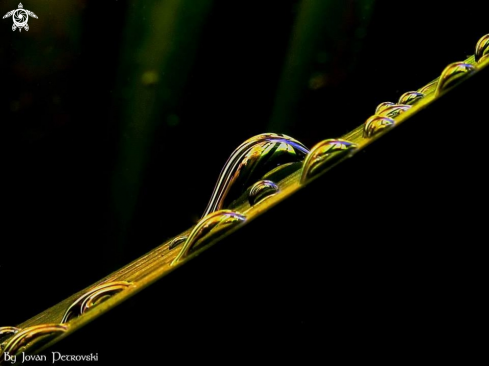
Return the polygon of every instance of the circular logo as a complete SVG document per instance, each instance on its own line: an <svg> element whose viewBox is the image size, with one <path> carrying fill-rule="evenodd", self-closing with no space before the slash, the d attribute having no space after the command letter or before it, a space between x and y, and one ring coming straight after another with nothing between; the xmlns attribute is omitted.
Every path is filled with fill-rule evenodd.
<svg viewBox="0 0 489 366"><path fill-rule="evenodd" d="M27 11L23 9L18 9L14 11L13 16L13 21L15 25L16 26L20 28L25 26L26 25L28 21L28 16L29 18Z"/></svg>

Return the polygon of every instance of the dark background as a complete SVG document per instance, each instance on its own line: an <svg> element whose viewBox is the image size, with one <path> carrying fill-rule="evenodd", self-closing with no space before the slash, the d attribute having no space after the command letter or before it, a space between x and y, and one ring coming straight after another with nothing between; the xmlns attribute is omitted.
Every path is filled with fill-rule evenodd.
<svg viewBox="0 0 489 366"><path fill-rule="evenodd" d="M403 92L421 87L438 76L445 66L473 54L477 40L489 31L485 9L469 8L428 7L424 4L386 1L286 1L265 3L168 1L52 1L24 1L23 6L37 14L39 19L29 19L30 31L12 32L10 18L0 22L1 118L0 142L2 146L0 274L2 289L0 296L0 325L16 325L122 266L193 225L203 211L222 166L233 149L250 136L265 132L287 133L310 147L322 139L340 136L365 121L381 101L395 101ZM17 2L3 1L0 5L2 15L18 6Z"/></svg>

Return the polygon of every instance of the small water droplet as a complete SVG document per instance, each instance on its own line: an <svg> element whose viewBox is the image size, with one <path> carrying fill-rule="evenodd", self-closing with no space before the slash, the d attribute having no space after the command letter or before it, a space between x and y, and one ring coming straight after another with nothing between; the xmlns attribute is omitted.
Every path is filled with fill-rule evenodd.
<svg viewBox="0 0 489 366"><path fill-rule="evenodd" d="M76 300L73 303L65 312L63 317L61 323L66 323L84 314L97 305L107 300L114 295L122 291L131 286L131 282L121 281L117 281L113 282L107 282L99 285L82 295Z"/></svg>
<svg viewBox="0 0 489 366"><path fill-rule="evenodd" d="M380 113L387 108L391 106L395 105L395 103L389 102L383 102L378 105L375 111L375 114L379 114Z"/></svg>
<svg viewBox="0 0 489 366"><path fill-rule="evenodd" d="M401 114L408 110L412 108L412 106L410 105L406 105L394 104L396 105L389 106L385 108L380 112L376 115L378 115L382 117L386 117L394 119Z"/></svg>
<svg viewBox="0 0 489 366"><path fill-rule="evenodd" d="M363 136L366 138L370 138L378 134L384 130L392 127L395 125L395 121L391 118L374 115L367 120L364 125Z"/></svg>
<svg viewBox="0 0 489 366"><path fill-rule="evenodd" d="M475 66L467 63L461 62L457 62L449 65L445 68L440 77L436 91L436 95L437 97L444 91L449 89L469 75L476 70Z"/></svg>
<svg viewBox="0 0 489 366"><path fill-rule="evenodd" d="M489 34L487 34L480 38L480 39L477 43L476 47L475 56L475 60L476 62L480 62L483 57L484 56L489 55Z"/></svg>
<svg viewBox="0 0 489 366"><path fill-rule="evenodd" d="M241 225L246 221L246 216L239 213L228 210L222 210L211 213L199 221L199 222L193 229L177 257L176 257L172 263L174 265L185 259L190 255L195 253L207 246L228 233L232 230Z"/></svg>
<svg viewBox="0 0 489 366"><path fill-rule="evenodd" d="M251 188L248 197L249 202L251 206L252 206L269 197L279 192L280 190L278 186L273 182L269 180L263 180L254 184Z"/></svg>
<svg viewBox="0 0 489 366"><path fill-rule="evenodd" d="M411 91L403 94L399 99L399 104L406 105L414 105L422 99L424 98L424 94L421 93L416 91Z"/></svg>
<svg viewBox="0 0 489 366"><path fill-rule="evenodd" d="M231 203L243 195L249 187L258 181L263 180L263 176L276 168L290 163L301 162L304 160L309 151L305 146L298 141L288 136L279 134L268 133L259 135L247 140L236 149L231 155L221 172L203 217L218 210L229 207Z"/></svg>
<svg viewBox="0 0 489 366"><path fill-rule="evenodd" d="M305 183L322 172L325 171L335 163L350 153L357 145L349 141L338 139L328 139L319 143L312 148L304 163L301 178L301 183Z"/></svg>
<svg viewBox="0 0 489 366"><path fill-rule="evenodd" d="M180 236L182 237L177 237L173 239L170 243L168 248L171 250L182 244L187 240L187 236Z"/></svg>

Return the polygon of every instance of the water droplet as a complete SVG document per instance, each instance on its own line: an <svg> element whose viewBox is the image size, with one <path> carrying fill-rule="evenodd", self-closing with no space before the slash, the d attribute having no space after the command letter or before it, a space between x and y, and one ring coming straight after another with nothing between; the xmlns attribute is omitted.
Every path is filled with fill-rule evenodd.
<svg viewBox="0 0 489 366"><path fill-rule="evenodd" d="M440 77L436 91L437 98L443 91L447 90L476 70L475 66L473 65L462 62L457 62L449 65L445 68Z"/></svg>
<svg viewBox="0 0 489 366"><path fill-rule="evenodd" d="M408 105L414 105L418 102L423 98L424 98L424 94L421 93L416 91L405 92L399 99L399 104Z"/></svg>
<svg viewBox="0 0 489 366"><path fill-rule="evenodd" d="M129 282L119 281L117 282L110 282L102 283L81 296L67 309L62 319L61 323L66 323L84 314L95 306L105 301L114 295L128 288L132 284Z"/></svg>
<svg viewBox="0 0 489 366"><path fill-rule="evenodd" d="M391 118L374 115L365 122L364 127L363 134L364 138L370 138L378 134L384 130L392 127L395 125L395 121Z"/></svg>
<svg viewBox="0 0 489 366"><path fill-rule="evenodd" d="M489 55L489 34L487 34L482 37L481 37L476 46L475 56L475 60L476 62L480 62L484 55Z"/></svg>
<svg viewBox="0 0 489 366"><path fill-rule="evenodd" d="M201 249L211 244L216 240L227 234L232 230L241 225L246 221L246 216L239 213L228 210L222 210L211 213L199 221L199 223L194 227L179 254L172 263L173 265L177 264L191 255L196 253Z"/></svg>
<svg viewBox="0 0 489 366"><path fill-rule="evenodd" d="M182 244L187 240L187 236L180 236L182 237L177 237L172 240L169 245L169 250L171 250Z"/></svg>
<svg viewBox="0 0 489 366"><path fill-rule="evenodd" d="M410 105L406 105L394 104L396 105L389 106L385 108L380 112L376 115L378 115L382 117L386 117L394 119L401 114L408 110L412 108L412 106Z"/></svg>
<svg viewBox="0 0 489 366"><path fill-rule="evenodd" d="M251 188L248 196L249 202L252 206L269 197L279 192L280 190L278 186L273 182L269 180L263 180L254 184Z"/></svg>
<svg viewBox="0 0 489 366"><path fill-rule="evenodd" d="M395 105L395 103L389 102L383 102L378 105L375 111L375 114L379 114L380 113L387 108L391 106Z"/></svg>
<svg viewBox="0 0 489 366"><path fill-rule="evenodd" d="M420 93L425 95L425 96L431 93L435 90L438 83L438 80L434 80L417 91L421 92Z"/></svg>
<svg viewBox="0 0 489 366"><path fill-rule="evenodd" d="M302 162L305 158L309 151L304 145L288 136L279 134L268 133L259 135L247 140L236 149L231 155L220 174L208 205L202 217L204 217L211 213L227 207L234 201L244 194L249 187L258 181L263 179L263 176L278 167L289 163Z"/></svg>
<svg viewBox="0 0 489 366"><path fill-rule="evenodd" d="M22 329L11 338L7 342L3 350L6 353L16 355L22 352L32 353L37 349L68 330L68 325L60 324L43 324Z"/></svg>
<svg viewBox="0 0 489 366"><path fill-rule="evenodd" d="M320 173L325 171L335 163L350 153L357 145L349 141L338 139L327 139L315 145L311 150L304 163L301 178L301 183L305 183Z"/></svg>

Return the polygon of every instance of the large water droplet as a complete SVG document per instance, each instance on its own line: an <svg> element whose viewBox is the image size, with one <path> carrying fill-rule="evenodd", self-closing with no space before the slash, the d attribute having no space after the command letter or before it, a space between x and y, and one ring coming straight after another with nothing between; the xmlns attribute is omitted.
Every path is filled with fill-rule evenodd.
<svg viewBox="0 0 489 366"><path fill-rule="evenodd" d="M376 115L378 115L382 117L387 117L393 119L394 119L401 114L408 110L412 108L412 106L410 105L403 105L398 104L390 106L389 106L385 108L380 112Z"/></svg>
<svg viewBox="0 0 489 366"><path fill-rule="evenodd" d="M465 78L477 69L475 66L467 63L461 62L457 62L449 65L445 68L441 75L439 79L438 84L436 91L436 96L439 96L443 92L447 90Z"/></svg>
<svg viewBox="0 0 489 366"><path fill-rule="evenodd" d="M384 130L392 127L395 125L395 121L391 118L374 115L367 120L364 125L363 137L370 138L378 134Z"/></svg>
<svg viewBox="0 0 489 366"><path fill-rule="evenodd" d="M16 355L21 352L25 352L29 354L34 352L44 345L51 341L53 339L62 334L68 330L68 325L60 324L44 324L25 328L21 330L11 338L8 341L3 351L12 355Z"/></svg>
<svg viewBox="0 0 489 366"><path fill-rule="evenodd" d="M378 114L385 110L387 108L391 106L395 105L395 103L389 102L383 102L378 105L375 111L375 114Z"/></svg>
<svg viewBox="0 0 489 366"><path fill-rule="evenodd" d="M114 295L126 289L131 286L131 283L123 281L116 282L110 282L102 283L81 296L67 309L62 319L61 323L66 323L84 314L95 306L105 301Z"/></svg>
<svg viewBox="0 0 489 366"><path fill-rule="evenodd" d="M475 57L475 61L478 62L482 61L481 59L485 56L489 55L489 34L487 34L482 37L481 37L476 46Z"/></svg>
<svg viewBox="0 0 489 366"><path fill-rule="evenodd" d="M304 164L301 176L301 183L305 183L322 172L325 171L341 159L350 153L357 145L349 141L338 139L328 139L319 143L312 148L304 163Z"/></svg>
<svg viewBox="0 0 489 366"><path fill-rule="evenodd" d="M208 205L204 213L203 218L210 213L228 207L234 201L244 194L251 185L262 179L264 175L278 167L289 163L302 162L309 151L304 145L288 136L279 134L268 133L256 136L246 141L237 148L229 158L221 172Z"/></svg>
<svg viewBox="0 0 489 366"><path fill-rule="evenodd" d="M211 213L199 221L199 223L194 227L179 254L172 263L172 265L177 264L191 255L197 253L198 251L211 244L216 240L227 234L232 230L241 225L246 221L246 216L239 213L228 210L222 210Z"/></svg>
<svg viewBox="0 0 489 366"><path fill-rule="evenodd" d="M414 105L418 102L423 98L424 98L424 94L421 93L416 91L411 91L403 94L399 99L399 104L408 105Z"/></svg>
<svg viewBox="0 0 489 366"><path fill-rule="evenodd" d="M273 182L269 180L263 180L254 184L251 188L248 197L249 202L251 206L252 206L265 199L275 194L280 190L278 186Z"/></svg>

